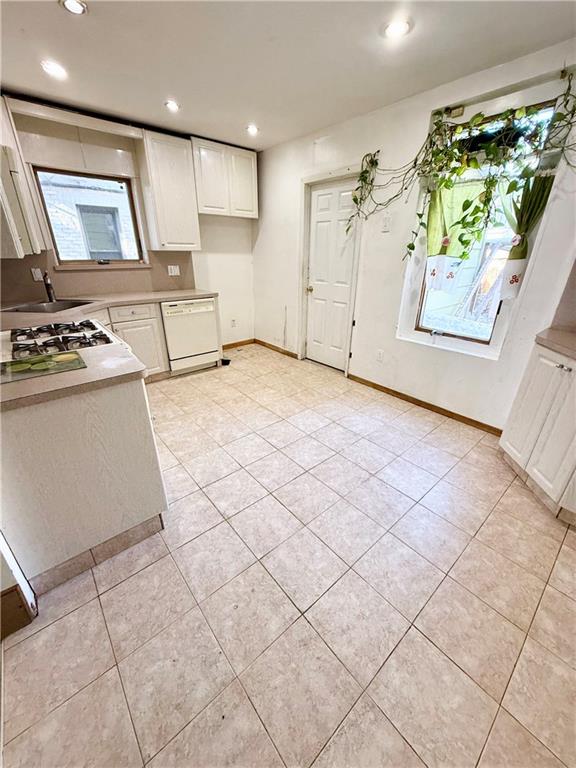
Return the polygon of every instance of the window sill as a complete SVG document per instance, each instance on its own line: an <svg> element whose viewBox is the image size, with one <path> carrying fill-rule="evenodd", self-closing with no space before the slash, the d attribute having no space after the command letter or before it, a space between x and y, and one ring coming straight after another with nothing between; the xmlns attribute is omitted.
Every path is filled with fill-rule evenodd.
<svg viewBox="0 0 576 768"><path fill-rule="evenodd" d="M131 270L152 269L151 264L141 262L131 264L127 263L109 264L85 263L59 264L54 265L54 270L63 272L76 271L118 271Z"/></svg>
<svg viewBox="0 0 576 768"><path fill-rule="evenodd" d="M398 340L405 341L441 350L495 361L499 359L501 350L501 346L489 346L451 337L444 337L440 335L432 335L422 332L415 331L411 334L402 333L398 330L396 337Z"/></svg>

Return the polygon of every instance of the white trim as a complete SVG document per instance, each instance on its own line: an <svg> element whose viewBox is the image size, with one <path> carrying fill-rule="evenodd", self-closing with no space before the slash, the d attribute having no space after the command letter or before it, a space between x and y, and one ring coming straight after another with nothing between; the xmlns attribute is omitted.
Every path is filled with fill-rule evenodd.
<svg viewBox="0 0 576 768"><path fill-rule="evenodd" d="M5 97L11 113L25 115L45 120L108 133L122 136L133 139L143 139L143 130L129 125L104 119L91 117L64 109L56 108L33 102L17 99L10 97Z"/></svg>
<svg viewBox="0 0 576 768"><path fill-rule="evenodd" d="M309 265L310 227L310 209L312 188L355 180L360 170L360 165L351 165L304 176L301 181L300 204L301 209L299 233L299 249L298 308L298 333L296 351L299 360L306 358L308 306L306 287L308 283ZM358 219L355 226L352 281L350 299L350 314L348 326L345 359L344 376L348 376L350 361L350 353L352 341L352 322L354 318L357 292L361 234L361 225Z"/></svg>

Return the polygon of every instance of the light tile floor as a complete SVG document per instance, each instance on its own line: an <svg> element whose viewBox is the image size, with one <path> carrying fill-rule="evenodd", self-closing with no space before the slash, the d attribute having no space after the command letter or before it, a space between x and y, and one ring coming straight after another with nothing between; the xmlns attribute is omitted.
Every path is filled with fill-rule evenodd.
<svg viewBox="0 0 576 768"><path fill-rule="evenodd" d="M546 510L500 458L494 436L345 379L341 374L310 362L298 362L255 345L231 350L232 365L147 386L170 505L163 531L40 598L40 618L4 642L4 764L6 768L131 768L136 766L206 768L408 768L414 766L462 768L576 768L576 536Z"/></svg>

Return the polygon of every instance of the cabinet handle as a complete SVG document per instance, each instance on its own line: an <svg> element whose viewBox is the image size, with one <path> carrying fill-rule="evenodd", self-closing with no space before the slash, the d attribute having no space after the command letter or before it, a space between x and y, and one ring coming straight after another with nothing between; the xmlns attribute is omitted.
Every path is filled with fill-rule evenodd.
<svg viewBox="0 0 576 768"><path fill-rule="evenodd" d="M566 367L562 364L556 364L555 368L556 367L558 369L562 370Z"/></svg>

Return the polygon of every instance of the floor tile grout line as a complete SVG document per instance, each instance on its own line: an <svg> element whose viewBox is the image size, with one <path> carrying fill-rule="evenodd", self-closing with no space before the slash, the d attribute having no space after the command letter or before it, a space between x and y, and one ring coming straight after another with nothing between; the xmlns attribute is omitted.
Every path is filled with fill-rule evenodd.
<svg viewBox="0 0 576 768"><path fill-rule="evenodd" d="M516 669L525 647L535 618L539 609L547 586L558 558L559 554L567 536L568 529L567 529L555 557L554 562L551 568L543 590L541 594L526 633L521 647L508 679L504 692L500 701L497 715L501 708L513 716L504 706L503 703L509 688ZM535 739L553 754L558 757L546 744L524 724L520 723ZM484 752L494 725L496 718L495 717L485 741L476 764L477 766L481 757Z"/></svg>
<svg viewBox="0 0 576 768"><path fill-rule="evenodd" d="M132 727L133 732L140 755L143 766L144 764L144 755L143 751L133 717L119 665L119 661L114 646L106 618L105 612L100 599L100 595L98 595L98 599L102 616L110 645L115 662L115 666L126 706Z"/></svg>

